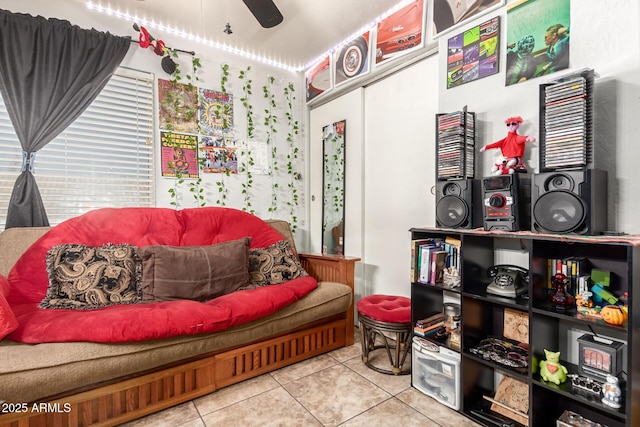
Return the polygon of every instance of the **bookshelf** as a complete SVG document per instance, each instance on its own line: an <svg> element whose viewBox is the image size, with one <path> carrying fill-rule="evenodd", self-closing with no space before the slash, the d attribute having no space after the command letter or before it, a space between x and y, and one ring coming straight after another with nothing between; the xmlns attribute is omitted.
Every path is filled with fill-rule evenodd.
<svg viewBox="0 0 640 427"><path fill-rule="evenodd" d="M448 295L458 296L461 308L461 343L458 349L448 340L432 340L435 344L460 353L460 372L461 402L458 411L480 423L488 424L477 416L479 410L495 414L496 404L492 402L502 380L507 379L529 393L524 400L525 416L514 425L554 425L565 411L573 411L593 421L612 427L640 425L640 406L636 403L640 397L640 315L640 301L632 298L640 288L640 238L629 236L624 237L552 235L527 232L489 232L478 229L411 228L411 240L456 238L460 240L460 261L461 287L451 289L442 283L430 284L411 282L412 322L441 312ZM544 349L560 351L562 364L573 374L580 373L579 340L585 334L624 344L621 361L621 387L623 392L621 408L613 408L601 402L600 397L578 390L569 380L559 385L543 381L537 371L537 361L544 360ZM586 316L575 306L560 310L549 302L550 260L561 264L580 259L583 268L607 271L610 277L609 290L614 297L627 299L629 320L620 326L611 325L596 317ZM525 253L529 274L528 293L515 299L487 294L486 288L491 279L485 273L490 266L502 263L497 254L504 243L517 244ZM528 367L509 366L478 354L477 350L490 337L508 338L510 342L520 341L528 347Z"/></svg>

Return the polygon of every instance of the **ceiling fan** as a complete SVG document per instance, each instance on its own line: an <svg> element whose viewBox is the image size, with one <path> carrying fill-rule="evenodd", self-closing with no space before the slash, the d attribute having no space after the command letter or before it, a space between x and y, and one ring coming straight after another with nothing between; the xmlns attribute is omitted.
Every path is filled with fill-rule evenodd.
<svg viewBox="0 0 640 427"><path fill-rule="evenodd" d="M263 28L271 28L279 24L283 21L283 16L273 1L274 0L242 0Z"/></svg>

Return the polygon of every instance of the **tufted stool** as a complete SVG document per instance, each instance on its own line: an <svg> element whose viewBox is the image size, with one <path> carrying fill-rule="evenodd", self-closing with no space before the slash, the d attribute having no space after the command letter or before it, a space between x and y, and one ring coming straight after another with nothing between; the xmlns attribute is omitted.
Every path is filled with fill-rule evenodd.
<svg viewBox="0 0 640 427"><path fill-rule="evenodd" d="M401 370L410 349L412 335L410 299L405 297L374 294L360 299L357 304L362 342L362 360L368 367L384 374L401 375L410 374L410 369ZM391 370L384 369L374 366L369 360L370 352L383 348L386 349L391 366ZM395 336L395 343L389 343L389 335ZM376 339L379 335L382 344L376 344Z"/></svg>

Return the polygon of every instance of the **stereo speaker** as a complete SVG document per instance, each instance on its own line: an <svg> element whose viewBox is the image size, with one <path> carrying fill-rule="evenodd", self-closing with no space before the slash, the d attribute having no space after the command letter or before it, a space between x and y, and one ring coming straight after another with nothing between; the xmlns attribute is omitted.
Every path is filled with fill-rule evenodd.
<svg viewBox="0 0 640 427"><path fill-rule="evenodd" d="M436 181L436 227L445 228L462 228L467 229L476 228L482 226L481 190L479 181L474 179L457 179L459 180Z"/></svg>
<svg viewBox="0 0 640 427"><path fill-rule="evenodd" d="M572 233L586 235L595 235L600 234L607 229L607 171L596 169L586 169L582 170L569 170L539 173L534 175L532 185L531 231L541 233Z"/></svg>
<svg viewBox="0 0 640 427"><path fill-rule="evenodd" d="M488 231L494 230L511 231L530 230L531 196L531 174L515 173L513 174L501 175L484 178L482 181L484 229Z"/></svg>

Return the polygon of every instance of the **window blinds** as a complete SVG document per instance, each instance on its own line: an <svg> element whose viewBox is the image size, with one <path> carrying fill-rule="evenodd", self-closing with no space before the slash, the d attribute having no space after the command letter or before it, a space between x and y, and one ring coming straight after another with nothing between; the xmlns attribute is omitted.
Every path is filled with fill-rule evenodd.
<svg viewBox="0 0 640 427"><path fill-rule="evenodd" d="M67 219L97 208L138 206L150 207L155 205L153 150L153 77L149 74L121 68L86 111L62 133L37 153L34 165L34 175L43 200L50 224L55 225ZM8 205L12 189L22 165L22 151L5 106L0 97L0 227L4 229Z"/></svg>

